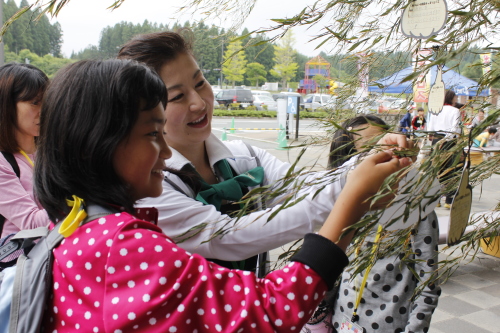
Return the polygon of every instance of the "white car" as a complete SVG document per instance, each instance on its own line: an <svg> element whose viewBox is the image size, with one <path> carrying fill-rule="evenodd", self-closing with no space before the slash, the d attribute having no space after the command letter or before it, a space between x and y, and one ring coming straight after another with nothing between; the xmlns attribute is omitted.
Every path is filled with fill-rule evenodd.
<svg viewBox="0 0 500 333"><path fill-rule="evenodd" d="M254 101L253 103L255 107L256 105L257 110L264 110L264 105L266 105L268 111L277 111L277 103L272 97L264 95L254 95Z"/></svg>
<svg viewBox="0 0 500 333"><path fill-rule="evenodd" d="M314 111L318 108L323 108L328 104L332 102L333 102L332 95L324 94L308 94L304 99L304 106L307 111Z"/></svg>
<svg viewBox="0 0 500 333"><path fill-rule="evenodd" d="M260 95L272 97L271 93L269 91L257 90L251 90L252 95L255 96Z"/></svg>

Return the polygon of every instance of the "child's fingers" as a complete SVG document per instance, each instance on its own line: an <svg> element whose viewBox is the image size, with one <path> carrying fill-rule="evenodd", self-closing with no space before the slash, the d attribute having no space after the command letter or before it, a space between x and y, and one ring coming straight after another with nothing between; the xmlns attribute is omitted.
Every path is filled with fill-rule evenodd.
<svg viewBox="0 0 500 333"><path fill-rule="evenodd" d="M383 163L388 161L392 159L393 153L390 151L381 151L377 153L369 156L365 159L375 164Z"/></svg>
<svg viewBox="0 0 500 333"><path fill-rule="evenodd" d="M408 148L409 144L406 136L401 134L389 133L384 136L378 143L379 145L383 145L396 146L403 148Z"/></svg>

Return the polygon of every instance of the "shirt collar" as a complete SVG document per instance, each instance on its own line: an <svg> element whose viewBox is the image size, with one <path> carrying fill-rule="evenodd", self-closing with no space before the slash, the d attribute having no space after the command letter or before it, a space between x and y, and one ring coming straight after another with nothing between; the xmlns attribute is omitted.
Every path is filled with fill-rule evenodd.
<svg viewBox="0 0 500 333"><path fill-rule="evenodd" d="M217 138L212 132L209 137L205 141L205 145L207 152L209 160L210 165L213 167L215 163L223 159L234 158L233 154L231 152L224 143ZM167 167L172 169L179 170L187 164L192 163L178 151L171 147L172 155L170 159L166 160Z"/></svg>

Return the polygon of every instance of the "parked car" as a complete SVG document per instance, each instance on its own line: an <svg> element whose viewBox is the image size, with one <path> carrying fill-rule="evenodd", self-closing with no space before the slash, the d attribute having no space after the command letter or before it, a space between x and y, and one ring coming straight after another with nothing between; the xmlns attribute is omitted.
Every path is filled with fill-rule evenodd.
<svg viewBox="0 0 500 333"><path fill-rule="evenodd" d="M272 96L270 92L269 91L257 90L251 90L251 91L253 95L253 96L262 95L267 96L272 98Z"/></svg>
<svg viewBox="0 0 500 333"><path fill-rule="evenodd" d="M334 103L334 98L332 98L332 95L324 94L308 94L310 95L306 95L305 99L304 106L307 111L314 111L318 108L322 108L326 107L327 104L332 104L333 101Z"/></svg>
<svg viewBox="0 0 500 333"><path fill-rule="evenodd" d="M268 111L277 111L277 103L271 96L261 95L254 95L254 101L253 103L255 107L256 105L257 110L264 110L264 105L266 105Z"/></svg>
<svg viewBox="0 0 500 333"><path fill-rule="evenodd" d="M239 103L241 108L245 108L253 104L254 98L250 90L246 89L240 89L226 89L219 91L215 97L215 99L220 105L224 105L226 107L233 103Z"/></svg>

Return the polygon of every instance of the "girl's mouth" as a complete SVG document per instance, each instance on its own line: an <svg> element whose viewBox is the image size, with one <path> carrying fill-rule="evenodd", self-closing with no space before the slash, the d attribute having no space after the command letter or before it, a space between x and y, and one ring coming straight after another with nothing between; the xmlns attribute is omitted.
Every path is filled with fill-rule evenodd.
<svg viewBox="0 0 500 333"><path fill-rule="evenodd" d="M154 169L150 172L154 175L159 177L163 179L163 169Z"/></svg>
<svg viewBox="0 0 500 333"><path fill-rule="evenodd" d="M188 126L196 128L201 128L205 127L208 123L208 118L206 112L203 116L196 120L187 124Z"/></svg>

